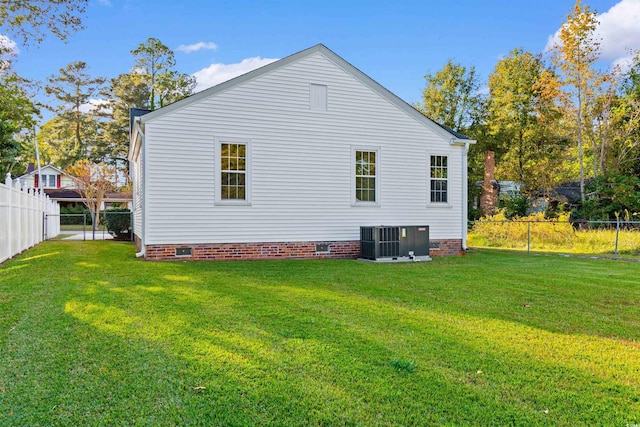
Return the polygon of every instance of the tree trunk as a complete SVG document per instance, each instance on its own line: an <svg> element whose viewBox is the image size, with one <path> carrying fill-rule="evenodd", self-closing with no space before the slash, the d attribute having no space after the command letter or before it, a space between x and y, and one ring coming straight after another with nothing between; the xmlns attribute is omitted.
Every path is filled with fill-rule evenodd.
<svg viewBox="0 0 640 427"><path fill-rule="evenodd" d="M580 173L580 190L581 202L585 202L585 179L584 166L583 151L582 128L582 104L581 81L580 76L578 76L577 92L578 104L577 130L578 142L579 171Z"/></svg>

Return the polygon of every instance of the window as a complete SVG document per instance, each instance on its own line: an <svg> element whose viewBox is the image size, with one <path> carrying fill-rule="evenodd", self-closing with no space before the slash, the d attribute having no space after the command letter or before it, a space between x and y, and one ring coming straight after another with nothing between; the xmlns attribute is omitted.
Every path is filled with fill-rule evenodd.
<svg viewBox="0 0 640 427"><path fill-rule="evenodd" d="M310 109L318 111L327 111L327 86L318 84L310 84Z"/></svg>
<svg viewBox="0 0 640 427"><path fill-rule="evenodd" d="M366 150L354 149L353 171L354 175L354 193L353 204L378 204L378 192L379 188L378 177L378 150Z"/></svg>
<svg viewBox="0 0 640 427"><path fill-rule="evenodd" d="M217 140L216 143L216 202L222 204L250 204L250 142L246 140L231 139L233 140Z"/></svg>
<svg viewBox="0 0 640 427"><path fill-rule="evenodd" d="M246 144L221 143L221 200L245 200L246 196Z"/></svg>
<svg viewBox="0 0 640 427"><path fill-rule="evenodd" d="M56 175L47 175L45 174L41 176L42 178L42 188L57 188L57 180L58 176ZM35 179L35 187L38 187L39 175L36 174Z"/></svg>
<svg viewBox="0 0 640 427"><path fill-rule="evenodd" d="M447 156L431 155L430 159L430 203L448 203L448 173Z"/></svg>

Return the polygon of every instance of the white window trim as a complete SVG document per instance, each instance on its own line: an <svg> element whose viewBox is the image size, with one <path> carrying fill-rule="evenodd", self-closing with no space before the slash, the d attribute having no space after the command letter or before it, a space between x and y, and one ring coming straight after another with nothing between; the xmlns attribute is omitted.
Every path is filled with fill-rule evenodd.
<svg viewBox="0 0 640 427"><path fill-rule="evenodd" d="M251 205L252 183L252 147L251 140L246 138L228 137L215 137L214 173L215 205L232 206L246 206ZM246 148L246 157L245 164L246 168L245 175L245 200L222 199L221 176L222 171L220 162L221 156L221 146L223 143L234 144L245 144Z"/></svg>
<svg viewBox="0 0 640 427"><path fill-rule="evenodd" d="M450 208L452 207L451 202L452 197L451 188L451 153L433 152L427 152L426 161L426 197L427 207L435 207ZM431 202L431 156L439 156L447 158L447 176L446 180L447 184L447 202Z"/></svg>
<svg viewBox="0 0 640 427"><path fill-rule="evenodd" d="M362 146L351 146L351 157L350 166L351 170L350 175L351 199L351 207L377 207L381 206L380 200L381 176L381 157L380 155L381 151L380 147ZM375 202L361 201L357 200L356 195L356 172L355 174L356 166L356 152L358 151L376 152L376 156L375 195Z"/></svg>

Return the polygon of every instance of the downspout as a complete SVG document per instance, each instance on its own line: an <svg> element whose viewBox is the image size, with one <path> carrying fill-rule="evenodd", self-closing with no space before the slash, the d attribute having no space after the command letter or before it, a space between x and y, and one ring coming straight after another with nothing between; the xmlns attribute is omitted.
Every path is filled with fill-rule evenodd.
<svg viewBox="0 0 640 427"><path fill-rule="evenodd" d="M142 159L140 163L140 169L139 173L142 173L141 188L142 195L141 218L141 248L140 252L136 253L136 257L144 257L146 248L146 218L145 214L146 206L146 180L147 176L145 168L146 156L146 150L145 135L141 128L139 121L134 119L134 124L141 139L141 150Z"/></svg>

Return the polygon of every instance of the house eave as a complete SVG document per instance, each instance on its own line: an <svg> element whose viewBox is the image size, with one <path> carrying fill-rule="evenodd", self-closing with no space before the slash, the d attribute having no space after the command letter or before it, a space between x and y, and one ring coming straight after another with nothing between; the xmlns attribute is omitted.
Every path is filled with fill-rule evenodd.
<svg viewBox="0 0 640 427"><path fill-rule="evenodd" d="M457 146L462 146L476 144L477 142L476 140L459 138L451 138L450 141L450 145Z"/></svg>

